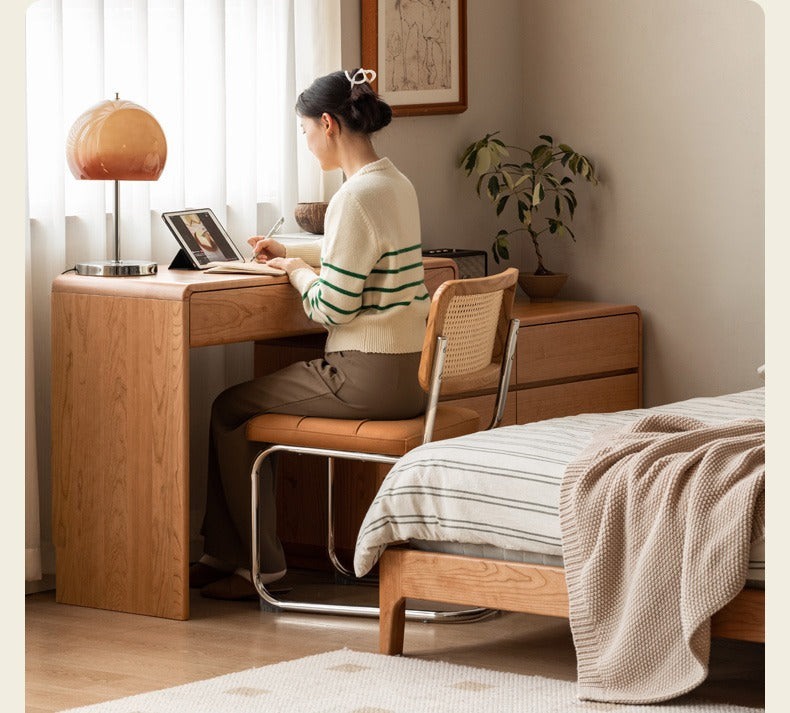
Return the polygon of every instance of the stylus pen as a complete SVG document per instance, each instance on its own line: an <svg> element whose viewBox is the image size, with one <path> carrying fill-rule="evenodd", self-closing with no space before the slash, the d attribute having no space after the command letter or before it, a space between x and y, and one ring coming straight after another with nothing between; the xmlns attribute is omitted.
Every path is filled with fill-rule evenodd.
<svg viewBox="0 0 790 713"><path fill-rule="evenodd" d="M284 217L281 217L272 227L264 237L263 239L267 239L272 237L277 230L281 227L284 222ZM249 261L253 261L256 257L258 253L253 251L253 254Z"/></svg>

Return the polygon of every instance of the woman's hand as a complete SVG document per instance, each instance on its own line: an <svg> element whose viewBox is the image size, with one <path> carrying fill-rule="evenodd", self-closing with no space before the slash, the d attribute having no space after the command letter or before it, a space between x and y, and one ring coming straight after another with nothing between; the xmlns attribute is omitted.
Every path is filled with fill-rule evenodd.
<svg viewBox="0 0 790 713"><path fill-rule="evenodd" d="M277 257L269 260L267 264L273 267L285 270L290 275L295 270L302 268L312 269L305 261L300 258L293 258Z"/></svg>
<svg viewBox="0 0 790 713"><path fill-rule="evenodd" d="M266 238L259 236L254 236L247 239L248 244L252 246L253 252L254 260L261 263L265 263L273 258L285 258L287 248L272 238Z"/></svg>

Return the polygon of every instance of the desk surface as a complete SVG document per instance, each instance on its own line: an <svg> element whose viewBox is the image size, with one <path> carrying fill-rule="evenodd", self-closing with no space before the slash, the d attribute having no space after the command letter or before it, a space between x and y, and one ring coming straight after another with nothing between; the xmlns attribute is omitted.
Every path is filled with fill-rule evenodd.
<svg viewBox="0 0 790 713"><path fill-rule="evenodd" d="M158 273L150 276L126 277L112 277L86 276L69 273L56 277L52 284L52 292L61 292L185 301L195 293L220 290L289 284L287 276L209 273L185 269L170 269L160 264ZM443 266L455 271L455 263L451 259L426 257L423 261L426 270L437 270ZM442 272L442 279L447 279L447 275Z"/></svg>
<svg viewBox="0 0 790 713"><path fill-rule="evenodd" d="M156 299L185 300L196 292L286 284L290 283L286 276L205 273L197 270L175 269L160 266L158 274L147 276L125 277L84 276L71 273L57 276L52 284L52 291L85 294L107 295Z"/></svg>

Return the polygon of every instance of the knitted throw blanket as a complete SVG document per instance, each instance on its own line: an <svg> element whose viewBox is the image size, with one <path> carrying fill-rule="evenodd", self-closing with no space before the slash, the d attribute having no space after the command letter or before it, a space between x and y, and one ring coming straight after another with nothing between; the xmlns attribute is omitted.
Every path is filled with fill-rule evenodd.
<svg viewBox="0 0 790 713"><path fill-rule="evenodd" d="M564 565L569 596L571 626L578 659L578 691L580 699L624 703L648 703L676 697L699 685L706 678L710 646L710 617L738 594L745 584L751 542L764 536L764 422L757 420L743 420L709 425L688 417L659 414L646 416L623 430L602 434L567 468L561 488L560 509Z"/></svg>

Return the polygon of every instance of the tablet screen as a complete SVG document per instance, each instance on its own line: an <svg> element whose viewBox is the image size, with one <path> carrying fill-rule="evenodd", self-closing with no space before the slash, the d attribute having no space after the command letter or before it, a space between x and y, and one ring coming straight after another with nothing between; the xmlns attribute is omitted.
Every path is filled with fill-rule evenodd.
<svg viewBox="0 0 790 713"><path fill-rule="evenodd" d="M164 213L162 217L181 246L187 254L194 266L201 269L206 267L212 262L218 262L244 260L242 256L219 221L210 209L196 209Z"/></svg>

